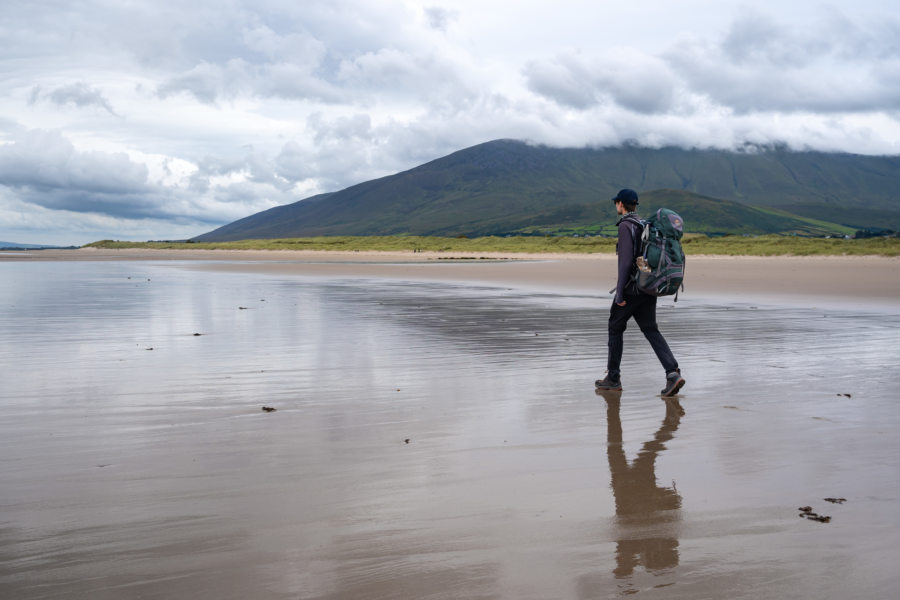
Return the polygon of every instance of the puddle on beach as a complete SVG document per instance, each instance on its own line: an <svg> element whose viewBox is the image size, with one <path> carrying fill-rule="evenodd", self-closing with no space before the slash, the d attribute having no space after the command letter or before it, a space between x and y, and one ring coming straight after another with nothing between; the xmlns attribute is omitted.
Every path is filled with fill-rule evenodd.
<svg viewBox="0 0 900 600"><path fill-rule="evenodd" d="M209 272L153 263L0 263L0 598L59 598L606 598L637 593L658 598L892 597L900 535L900 411L897 407L900 314L857 314L850 311L660 302L659 321L689 381L678 400L662 400L662 371L635 325L627 331L622 394L597 395L591 383L604 372L608 298L567 297L477 286ZM799 518L797 507L809 505L833 518L828 524Z"/></svg>

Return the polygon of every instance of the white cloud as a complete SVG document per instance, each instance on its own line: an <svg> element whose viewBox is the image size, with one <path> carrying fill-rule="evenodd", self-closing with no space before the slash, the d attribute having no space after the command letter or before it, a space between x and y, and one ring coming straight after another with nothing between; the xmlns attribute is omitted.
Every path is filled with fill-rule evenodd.
<svg viewBox="0 0 900 600"><path fill-rule="evenodd" d="M615 49L590 61L578 54L564 55L548 61L535 61L526 66L525 75L531 90L564 106L579 109L586 109L608 102L613 102L625 109L647 114L665 113L672 110L677 82L670 69L663 61L639 51L627 49Z"/></svg>
<svg viewBox="0 0 900 600"><path fill-rule="evenodd" d="M877 24L856 24L841 14L833 13L827 18L816 20L803 29L777 22L770 16L756 12L746 12L736 19L728 31L718 40L683 40L666 53L667 60L691 89L707 95L716 102L740 112L766 111L809 112L832 114L889 111L900 108L900 86L896 77L900 70L900 46L897 41L900 30L900 20L888 18Z"/></svg>

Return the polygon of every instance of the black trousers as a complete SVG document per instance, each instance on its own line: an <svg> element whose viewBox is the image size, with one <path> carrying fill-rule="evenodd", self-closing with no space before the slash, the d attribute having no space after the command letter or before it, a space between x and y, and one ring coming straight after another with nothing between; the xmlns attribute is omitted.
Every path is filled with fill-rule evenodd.
<svg viewBox="0 0 900 600"><path fill-rule="evenodd" d="M656 311L657 297L644 294L631 295L627 293L624 297L626 306L618 306L614 301L611 307L608 329L608 360L607 369L610 377L620 377L620 366L624 347L623 336L628 320L633 317L654 351L664 369L668 373L678 368L678 364L665 339L659 331L656 320Z"/></svg>

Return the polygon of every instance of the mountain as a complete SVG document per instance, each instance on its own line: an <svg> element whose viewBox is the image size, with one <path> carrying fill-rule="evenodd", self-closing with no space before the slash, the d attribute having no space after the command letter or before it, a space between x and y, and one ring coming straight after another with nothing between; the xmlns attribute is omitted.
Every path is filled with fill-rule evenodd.
<svg viewBox="0 0 900 600"><path fill-rule="evenodd" d="M690 232L716 235L733 234L796 233L803 235L830 235L855 233L853 228L800 216L776 209L749 206L735 202L708 197L683 190L662 189L640 194L639 214L649 216L658 208L666 207L676 211L684 220ZM614 235L616 231L612 204L595 202L590 205L584 205L556 211L555 218L546 213L539 215L536 221L544 221L541 225L524 227L511 233L523 234L560 233L581 233Z"/></svg>
<svg viewBox="0 0 900 600"><path fill-rule="evenodd" d="M327 235L485 235L596 227L613 219L609 200L619 188L630 187L641 192L643 213L655 197L677 211L676 201L681 201L690 230L713 233L758 233L823 228L832 232L844 228L887 227L900 230L900 157L793 151L778 147L749 147L739 152L673 148L652 149L629 145L612 148L552 148L511 140L497 140L468 148L409 170L255 214L198 237L196 242Z"/></svg>
<svg viewBox="0 0 900 600"><path fill-rule="evenodd" d="M40 249L60 249L63 247L37 244L25 244L0 241L0 250L17 250ZM66 247L70 249L74 247Z"/></svg>

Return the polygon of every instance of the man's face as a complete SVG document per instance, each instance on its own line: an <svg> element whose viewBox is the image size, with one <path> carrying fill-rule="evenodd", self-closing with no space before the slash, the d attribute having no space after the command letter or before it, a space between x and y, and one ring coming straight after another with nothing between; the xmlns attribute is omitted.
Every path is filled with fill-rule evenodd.
<svg viewBox="0 0 900 600"><path fill-rule="evenodd" d="M623 215L627 214L627 211L626 211L623 203L619 201L618 200L615 204L617 214L619 215Z"/></svg>

